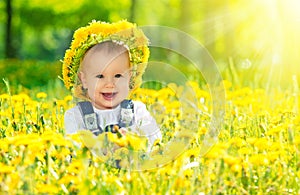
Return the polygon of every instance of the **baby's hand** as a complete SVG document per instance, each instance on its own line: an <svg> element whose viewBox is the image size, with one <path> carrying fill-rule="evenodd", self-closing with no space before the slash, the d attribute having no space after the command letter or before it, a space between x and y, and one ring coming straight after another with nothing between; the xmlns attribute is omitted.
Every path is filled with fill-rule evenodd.
<svg viewBox="0 0 300 195"><path fill-rule="evenodd" d="M119 129L119 132L123 135L121 136L126 136L127 130L127 129L122 127L122 128Z"/></svg>

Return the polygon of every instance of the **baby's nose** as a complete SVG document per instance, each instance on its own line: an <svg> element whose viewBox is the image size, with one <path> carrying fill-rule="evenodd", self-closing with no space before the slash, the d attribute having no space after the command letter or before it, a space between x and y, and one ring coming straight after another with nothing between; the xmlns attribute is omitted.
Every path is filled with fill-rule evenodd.
<svg viewBox="0 0 300 195"><path fill-rule="evenodd" d="M115 86L115 82L113 78L107 78L105 83L106 87L114 87Z"/></svg>

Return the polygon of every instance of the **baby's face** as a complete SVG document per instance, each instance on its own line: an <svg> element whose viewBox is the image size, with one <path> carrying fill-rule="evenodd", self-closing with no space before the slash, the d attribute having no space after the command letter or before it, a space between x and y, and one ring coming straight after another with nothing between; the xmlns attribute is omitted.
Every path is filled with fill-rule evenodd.
<svg viewBox="0 0 300 195"><path fill-rule="evenodd" d="M101 109L110 109L114 108L120 104L128 95L129 91L130 74L130 70L129 57L127 52L119 54L114 54L100 51L96 51L85 56L84 65L83 69L80 73L81 80L83 84L83 87L88 89L87 93L93 104L96 108Z"/></svg>

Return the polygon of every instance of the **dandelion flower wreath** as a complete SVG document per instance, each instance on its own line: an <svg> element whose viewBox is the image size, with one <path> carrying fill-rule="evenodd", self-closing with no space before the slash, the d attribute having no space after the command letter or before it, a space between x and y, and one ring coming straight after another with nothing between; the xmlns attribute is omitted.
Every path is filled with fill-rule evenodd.
<svg viewBox="0 0 300 195"><path fill-rule="evenodd" d="M72 90L75 96L79 94L78 89L80 92L82 86L78 78L77 72L80 66L82 60L87 50L97 44L106 41L113 41L117 43L125 46L129 51L130 64L132 71L132 76L130 82L130 89L134 89L141 85L142 80L142 76L145 70L149 56L148 40L142 31L136 27L136 24L124 20L114 23L110 23L92 20L87 26L77 29L74 33L70 48L66 50L63 62L62 69L62 78L67 89Z"/></svg>

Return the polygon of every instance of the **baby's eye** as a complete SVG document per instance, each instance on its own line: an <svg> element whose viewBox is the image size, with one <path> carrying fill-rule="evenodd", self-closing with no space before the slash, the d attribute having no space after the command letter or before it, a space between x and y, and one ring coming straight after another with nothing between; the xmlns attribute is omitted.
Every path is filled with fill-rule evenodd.
<svg viewBox="0 0 300 195"><path fill-rule="evenodd" d="M115 77L118 78L122 77L122 75L120 74L116 74Z"/></svg>
<svg viewBox="0 0 300 195"><path fill-rule="evenodd" d="M105 77L101 74L96 76L98 78L103 78Z"/></svg>

